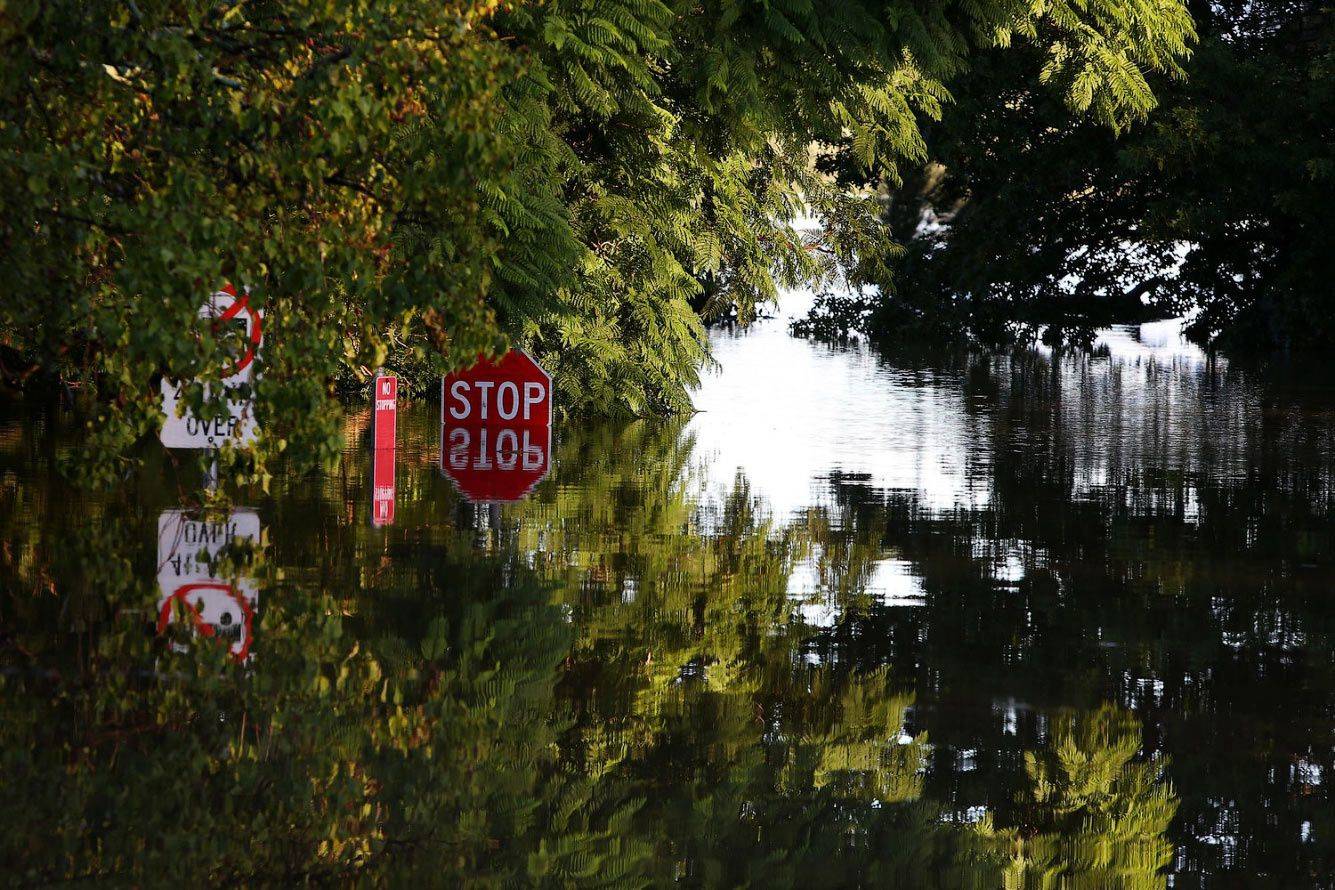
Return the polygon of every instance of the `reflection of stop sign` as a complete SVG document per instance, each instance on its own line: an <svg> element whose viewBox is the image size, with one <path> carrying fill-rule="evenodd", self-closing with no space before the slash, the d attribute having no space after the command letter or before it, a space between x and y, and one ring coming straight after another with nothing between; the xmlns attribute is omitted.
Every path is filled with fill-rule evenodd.
<svg viewBox="0 0 1335 890"><path fill-rule="evenodd" d="M528 354L513 349L498 361L482 360L468 370L447 375L442 382L442 470L453 480L463 494L472 501L513 501L524 497L549 470L552 405L551 378Z"/></svg>

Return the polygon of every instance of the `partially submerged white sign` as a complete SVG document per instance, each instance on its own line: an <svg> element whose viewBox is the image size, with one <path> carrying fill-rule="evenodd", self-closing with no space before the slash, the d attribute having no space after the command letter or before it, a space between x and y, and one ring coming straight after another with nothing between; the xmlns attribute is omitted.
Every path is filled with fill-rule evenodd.
<svg viewBox="0 0 1335 890"><path fill-rule="evenodd" d="M260 520L255 512L238 510L222 515L193 518L183 510L167 510L159 516L157 555L159 596L157 607L157 629L160 634L174 621L188 620L195 635L213 638L225 643L236 661L246 661L254 638L254 623L258 600L258 589L253 577L222 577L219 564L220 555L225 548L259 547L261 538Z"/></svg>
<svg viewBox="0 0 1335 890"><path fill-rule="evenodd" d="M257 432L254 411L253 387L255 379L255 360L262 338L262 313L250 306L248 291L238 296L231 284L214 293L199 310L199 316L212 322L216 331L226 325L244 325L244 349L220 384L226 394L227 416L208 420L195 415L183 402L181 383L165 378L162 382L163 408L166 419L161 432L161 442L169 448L217 448L229 441L236 445L246 445L254 442ZM206 400L212 396L211 387L205 385Z"/></svg>

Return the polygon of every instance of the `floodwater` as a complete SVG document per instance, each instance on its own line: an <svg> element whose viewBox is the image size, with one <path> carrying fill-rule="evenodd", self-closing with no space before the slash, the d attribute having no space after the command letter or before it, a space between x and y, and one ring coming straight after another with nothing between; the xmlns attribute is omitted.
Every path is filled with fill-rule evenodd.
<svg viewBox="0 0 1335 890"><path fill-rule="evenodd" d="M522 503L471 506L441 473L438 407L428 399L400 411L392 524L374 526L367 408L350 411L343 462L327 476L278 475L269 490L232 491L231 506L201 512L199 486L157 458L112 492L84 495L59 480L83 446L72 418L11 405L0 420L0 868L16 883L380 883L586 886L1335 887L1335 538L1335 384L1305 375L1231 368L1180 342L1171 324L1107 331L1095 356L828 347L788 338L781 319L714 336L719 368L704 380L692 419L559 427L548 475Z"/></svg>

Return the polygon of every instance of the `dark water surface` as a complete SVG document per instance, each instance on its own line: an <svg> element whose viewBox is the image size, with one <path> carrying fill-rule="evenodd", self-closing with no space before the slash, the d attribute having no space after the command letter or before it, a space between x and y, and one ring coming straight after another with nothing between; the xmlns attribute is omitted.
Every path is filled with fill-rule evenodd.
<svg viewBox="0 0 1335 890"><path fill-rule="evenodd" d="M1309 378L1251 373L1208 362L1161 329L1109 331L1105 356L881 354L792 341L773 323L715 340L722 371L706 380L691 420L560 427L550 475L525 502L494 509L466 504L439 471L438 408L423 402L401 412L395 524L373 529L365 410L349 417L345 458L329 476L279 476L269 490L232 491L234 512L197 514L199 484L156 458L117 491L84 495L59 482L58 464L80 458L81 438L73 419L10 406L0 421L0 866L21 884L85 879L97 884L331 881L639 886L1288 887L1335 886L1335 536L1335 386ZM253 536L258 547L229 546L211 572L235 579L245 604L210 599L195 623L178 610L158 635L160 586L191 572L159 538Z"/></svg>

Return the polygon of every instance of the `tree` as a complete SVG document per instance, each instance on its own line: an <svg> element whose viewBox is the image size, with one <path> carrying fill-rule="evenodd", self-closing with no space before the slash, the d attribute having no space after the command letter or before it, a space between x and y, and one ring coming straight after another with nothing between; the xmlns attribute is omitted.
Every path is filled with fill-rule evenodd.
<svg viewBox="0 0 1335 890"><path fill-rule="evenodd" d="M1136 760L1141 745L1138 721L1133 714L1108 704L1091 713L1058 715L1054 722L1053 740L1045 751L1025 754L1026 772L1030 781L1024 824L1014 840L1014 859L1007 864L1007 886L1034 887L1066 886L1095 888L1113 886L1147 888L1167 886L1161 871L1171 863L1174 846L1164 837L1178 805L1172 787L1161 781L1164 764Z"/></svg>
<svg viewBox="0 0 1335 890"><path fill-rule="evenodd" d="M1181 80L1155 82L1161 103L1145 123L1119 133L1070 116L1038 83L1042 59L1032 52L985 53L956 84L957 101L928 133L929 159L889 193L886 221L908 246L891 270L874 279L881 291L839 309L860 313L849 321L881 337L926 330L966 333L989 344L1032 335L1043 327L1050 341L1088 341L1093 328L1110 323L1187 314L1196 339L1235 350L1316 347L1331 342L1330 255L1324 244L1331 222L1332 66L1335 32L1330 16L1307 2L1191 4L1201 40Z"/></svg>
<svg viewBox="0 0 1335 890"><path fill-rule="evenodd" d="M514 342L534 348L552 365L567 408L633 414L683 408L706 351L698 310L747 317L784 282L821 275L821 266L786 222L805 201L832 221L829 247L845 260L875 262L890 246L871 226L874 201L847 195L812 169L810 146L845 141L857 162L894 180L903 161L924 157L919 121L937 116L975 47L1021 42L1045 52L1044 76L1072 106L1113 124L1136 118L1152 104L1142 69L1175 71L1191 35L1190 21L1180 3L1129 0L1031 5L1002 0L956 7L861 0L826 8L801 0L772 4L557 0L549 3L259 4L204 6L184 2L98 3L19 2L0 25L0 201L0 244L9 260L0 274L0 338L10 379L51 377L90 392L97 478L107 479L132 441L161 423L155 377L217 379L224 349L211 337L191 335L202 297L225 282L252 287L268 326L258 398L263 429L259 458L287 449L306 461L329 458L338 443L333 381L355 382L386 361L423 379Z"/></svg>

